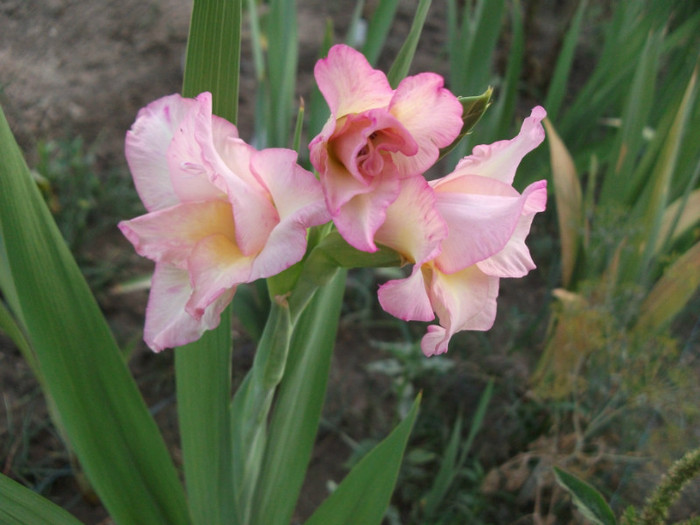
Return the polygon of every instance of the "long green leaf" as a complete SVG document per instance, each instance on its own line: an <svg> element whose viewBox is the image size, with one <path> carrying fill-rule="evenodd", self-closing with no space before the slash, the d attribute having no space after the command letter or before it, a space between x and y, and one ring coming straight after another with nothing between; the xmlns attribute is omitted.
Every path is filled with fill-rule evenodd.
<svg viewBox="0 0 700 525"><path fill-rule="evenodd" d="M682 101L674 120L669 133L664 142L656 164L650 176L648 197L644 202L644 208L641 220L641 224L648 240L641 264L641 269L646 269L651 263L654 253L659 232L662 226L663 214L667 206L670 183L673 176L678 159L679 152L688 121L697 95L697 78L700 66L696 66L688 84Z"/></svg>
<svg viewBox="0 0 700 525"><path fill-rule="evenodd" d="M269 18L267 26L268 56L267 79L267 101L270 111L268 115L267 127L268 147L290 147L288 140L290 136L292 119L295 113L294 108L294 95L298 57L297 11L295 0L271 0Z"/></svg>
<svg viewBox="0 0 700 525"><path fill-rule="evenodd" d="M575 504L584 517L596 525L616 525L616 520L614 514L599 492L585 482L561 469L554 467L555 475L559 484L563 487L570 493Z"/></svg>
<svg viewBox="0 0 700 525"><path fill-rule="evenodd" d="M399 4L399 0L387 0L379 2L369 23L366 40L362 50L362 52L370 63L370 64L375 65L383 47L392 25Z"/></svg>
<svg viewBox="0 0 700 525"><path fill-rule="evenodd" d="M310 458L321 415L344 289L346 271L340 271L329 283L318 291L296 325L284 378L281 384L270 425L270 432L255 500L252 523L262 525L286 524L290 522L302 485Z"/></svg>
<svg viewBox="0 0 700 525"><path fill-rule="evenodd" d="M183 84L183 96L192 97L207 90L213 94L213 113L228 120L233 123L237 122L240 58L241 20L241 0L196 0L194 3L188 39L186 62Z"/></svg>
<svg viewBox="0 0 700 525"><path fill-rule="evenodd" d="M232 524L234 518L233 471L230 412L231 386L231 307L222 312L220 325L214 330L205 334L198 340L175 351L176 381L179 424L185 480L192 519L198 525ZM182 90L184 96L193 96L203 91L212 92L214 113L236 124L238 104L242 0L195 0L188 41L186 67Z"/></svg>
<svg viewBox="0 0 700 525"><path fill-rule="evenodd" d="M396 88L400 81L408 74L427 15L429 8L431 4L431 0L420 0L409 32L390 70L387 75L388 80L392 87Z"/></svg>
<svg viewBox="0 0 700 525"><path fill-rule="evenodd" d="M183 491L162 438L144 403L94 298L65 244L31 176L2 112L0 112L0 234L21 311L15 316L24 320L27 337L37 356L49 394L53 399L70 440L89 478L106 507L118 523L176 524L190 522Z"/></svg>
<svg viewBox="0 0 700 525"><path fill-rule="evenodd" d="M567 92L568 81L574 58L584 12L587 6L587 0L581 0L578 6L565 37L552 77L544 104L550 120L556 122L561 105Z"/></svg>
<svg viewBox="0 0 700 525"><path fill-rule="evenodd" d="M4 525L81 525L78 520L62 508L36 493L0 473L0 522Z"/></svg>
<svg viewBox="0 0 700 525"><path fill-rule="evenodd" d="M660 32L649 36L639 58L635 74L629 87L627 99L622 116L622 123L613 150L613 155L617 158L613 158L603 182L600 199L600 203L620 202L641 148L643 140L643 130L647 123L654 99L654 87L658 69L660 49L664 34Z"/></svg>
<svg viewBox="0 0 700 525"><path fill-rule="evenodd" d="M198 341L176 349L175 358L178 419L187 492L193 523L204 525L228 524L233 522L233 479L231 449L231 432L229 406L231 394L231 326L223 320L231 318L228 309L218 328L203 335Z"/></svg>
<svg viewBox="0 0 700 525"><path fill-rule="evenodd" d="M352 525L356 524L371 525L380 523L388 506L396 481L406 445L417 414L421 396L419 395L416 399L407 416L392 432L392 433L362 458L335 490L323 503L306 523L306 525Z"/></svg>

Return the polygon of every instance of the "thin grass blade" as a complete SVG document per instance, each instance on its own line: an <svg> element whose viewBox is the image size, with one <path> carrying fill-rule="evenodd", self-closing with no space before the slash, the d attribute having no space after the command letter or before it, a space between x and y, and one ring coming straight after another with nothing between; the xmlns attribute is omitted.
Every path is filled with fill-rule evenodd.
<svg viewBox="0 0 700 525"><path fill-rule="evenodd" d="M42 496L12 480L5 475L0 474L0 515L0 523L7 525L41 525L45 524L58 525L81 525L80 521L65 510Z"/></svg>
<svg viewBox="0 0 700 525"><path fill-rule="evenodd" d="M647 198L643 200L644 208L641 218L642 227L647 234L647 243L640 266L642 270L647 269L651 264L668 199L669 189L676 166L681 145L686 128L697 94L697 85L698 67L696 67L687 86L684 96L665 141L649 181L649 190Z"/></svg>
<svg viewBox="0 0 700 525"><path fill-rule="evenodd" d="M386 0L379 2L369 23L367 34L367 38L363 47L362 52L370 63L375 66L387 37L392 26L399 3L399 0Z"/></svg>
<svg viewBox="0 0 700 525"><path fill-rule="evenodd" d="M552 77L544 104L548 114L549 119L556 122L561 105L567 92L569 76L572 67L584 13L587 7L588 0L581 0L574 15L563 42Z"/></svg>
<svg viewBox="0 0 700 525"><path fill-rule="evenodd" d="M638 61L638 66L629 89L626 104L621 117L622 124L612 151L615 158L611 158L611 163L603 182L600 199L601 204L620 202L621 197L625 195L625 188L644 142L643 130L647 123L654 99L654 87L659 65L659 50L664 37L661 32L649 35Z"/></svg>
<svg viewBox="0 0 700 525"><path fill-rule="evenodd" d="M390 85L395 89L401 80L406 77L409 71L426 18L429 8L431 4L431 0L420 0L409 32L402 46L387 75Z"/></svg>
<svg viewBox="0 0 700 525"><path fill-rule="evenodd" d="M308 525L349 525L360 524L367 525L380 524L387 508L395 485L405 448L417 414L421 397L420 393L405 419L381 442L359 461L337 488L322 504L305 524Z"/></svg>

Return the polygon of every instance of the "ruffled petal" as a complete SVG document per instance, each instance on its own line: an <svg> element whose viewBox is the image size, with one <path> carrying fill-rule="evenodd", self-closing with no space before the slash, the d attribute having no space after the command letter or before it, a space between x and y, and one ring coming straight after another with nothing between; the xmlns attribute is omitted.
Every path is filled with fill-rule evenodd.
<svg viewBox="0 0 700 525"><path fill-rule="evenodd" d="M252 280L277 274L301 260L305 254L307 243L307 228L328 222L330 218L319 183L313 174L302 168L296 163L296 152L285 149L267 149L253 155L252 168L266 184L281 220L272 230L264 247L254 261L251 276Z"/></svg>
<svg viewBox="0 0 700 525"><path fill-rule="evenodd" d="M398 198L388 207L385 221L376 233L375 241L391 248L398 252L409 261L419 265L438 255L440 251L440 244L448 235L447 225L436 209L436 200L434 192L422 176L406 178L402 180L400 192Z"/></svg>
<svg viewBox="0 0 700 525"><path fill-rule="evenodd" d="M176 129L172 140L168 148L167 155L171 179L175 191L180 202L193 202L220 198L224 194L212 182L212 175L210 167L205 163L202 146L196 137L205 133L211 141L212 129L212 98L210 93L204 92L195 99L195 105L185 116ZM232 136L237 136L237 130L230 124Z"/></svg>
<svg viewBox="0 0 700 525"><path fill-rule="evenodd" d="M435 317L425 286L424 278L420 266L415 266L412 274L407 278L389 281L380 286L378 292L378 298L381 306L388 313L405 321L431 321Z"/></svg>
<svg viewBox="0 0 700 525"><path fill-rule="evenodd" d="M477 263L480 270L488 275L499 277L522 277L536 267L532 259L528 248L524 242L529 232L534 215L538 212L544 211L547 197L546 181L542 180L532 184L523 192L523 196L526 200L523 210L515 229L508 242L502 250L490 257Z"/></svg>
<svg viewBox="0 0 700 525"><path fill-rule="evenodd" d="M453 273L470 266L495 254L503 249L513 234L520 218L526 199L510 186L497 180L471 176L460 177L465 193L441 191L445 186L436 186L436 208L447 224L449 229L448 237L442 244L442 251L436 261L438 268L445 273Z"/></svg>
<svg viewBox="0 0 700 525"><path fill-rule="evenodd" d="M319 88L331 109L331 118L338 118L345 115L359 112L378 107L386 107L391 99L393 92L384 73L373 68L361 53L345 45L335 45L329 51L327 58L318 61L314 69L315 78Z"/></svg>
<svg viewBox="0 0 700 525"><path fill-rule="evenodd" d="M428 327L428 333L423 339L421 344L423 352L427 356L443 353L447 351L450 338L457 332L465 330L475 330L482 331L489 330L493 325L496 315L499 279L485 274L474 265L461 271L448 275L434 270L428 288L431 304L439 319L440 327Z"/></svg>
<svg viewBox="0 0 700 525"><path fill-rule="evenodd" d="M269 193L261 180L251 169L252 156L256 154L256 149L239 139L231 139L226 142L226 149L222 152L225 156L221 158L213 148L205 147L205 155L210 162L217 167L213 177L213 182L225 191L232 206L236 228L236 242L243 255L250 256L259 253L263 248L271 231L279 221L279 215L270 198Z"/></svg>
<svg viewBox="0 0 700 525"><path fill-rule="evenodd" d="M184 98L177 94L158 99L140 110L134 123L126 135L125 146L125 155L138 193L147 211L155 211L175 205L180 201L175 191L171 180L167 157L168 148L178 127L188 113L194 109L196 104L195 100Z"/></svg>
<svg viewBox="0 0 700 525"><path fill-rule="evenodd" d="M138 254L158 262L162 261L179 268L185 268L187 259L195 246L202 238L218 233L233 237L234 233L233 218L231 207L226 201L216 200L207 202L185 203L144 215L128 221L123 221L118 224L121 231L134 246Z"/></svg>
<svg viewBox="0 0 700 525"><path fill-rule="evenodd" d="M417 75L408 77L401 81L390 103L389 110L405 127L419 146L417 154L404 156L396 155L395 161L400 172L406 175L422 174L438 160L440 148L450 145L460 133L463 123L461 117L463 108L457 98L445 88L443 78L435 73L422 73Z"/></svg>
<svg viewBox="0 0 700 525"><path fill-rule="evenodd" d="M146 318L144 330L144 340L151 349L158 352L166 348L171 348L184 345L198 339L204 331L215 328L220 323L220 314L233 297L234 291L230 290L221 296L208 307L198 321L185 312L185 305L192 291L187 271L163 263L156 266L152 282L146 314Z"/></svg>
<svg viewBox="0 0 700 525"><path fill-rule="evenodd" d="M496 142L490 145L479 145L474 148L471 155L464 158L459 162L455 170L450 176L475 175L496 179L508 184L512 184L517 167L524 156L538 146L544 140L545 134L541 122L546 116L545 110L538 105L532 111L530 116L524 121L519 134L513 139Z"/></svg>
<svg viewBox="0 0 700 525"><path fill-rule="evenodd" d="M418 152L418 146L414 139L405 127L390 113L384 109L374 109L345 118L341 129L337 130L328 142L329 154L337 158L346 169L349 175L361 182L368 184L374 176L390 171L396 171L395 164L392 158L414 155Z"/></svg>
<svg viewBox="0 0 700 525"><path fill-rule="evenodd" d="M319 182L314 175L297 164L297 155L295 151L281 148L270 148L254 153L251 159L251 169L265 186L281 220L294 216L303 211L305 217L303 222L308 226L314 226L330 221L330 215L325 207L323 193Z"/></svg>

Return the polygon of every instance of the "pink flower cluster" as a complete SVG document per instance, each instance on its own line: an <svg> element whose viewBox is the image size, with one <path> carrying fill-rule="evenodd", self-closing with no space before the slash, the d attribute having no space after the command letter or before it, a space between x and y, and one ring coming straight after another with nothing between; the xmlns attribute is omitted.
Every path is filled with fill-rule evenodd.
<svg viewBox="0 0 700 525"><path fill-rule="evenodd" d="M315 79L332 112L328 121L309 146L311 161L320 179L297 165L295 152L281 148L258 151L241 140L234 125L211 114L211 97L207 92L192 100L173 95L154 102L140 112L126 139L126 156L139 193L149 213L119 225L139 253L157 263L146 317L145 340L153 350L182 345L218 324L220 313L232 298L237 285L279 273L305 257L307 228L332 220L345 241L361 251L375 252L379 243L396 251L414 267L408 277L383 283L378 292L381 308L402 320L437 321L422 339L422 350L428 356L445 352L452 335L461 330L488 330L494 324L500 277L521 277L535 267L525 243L534 215L546 208L546 181L535 182L520 193L511 186L521 158L544 141L543 108L535 107L514 139L476 147L448 176L428 182L423 174L437 161L440 149L452 144L462 129L462 106L437 74L425 73L406 78L393 90L382 72L374 69L359 52L340 44L315 66Z"/></svg>

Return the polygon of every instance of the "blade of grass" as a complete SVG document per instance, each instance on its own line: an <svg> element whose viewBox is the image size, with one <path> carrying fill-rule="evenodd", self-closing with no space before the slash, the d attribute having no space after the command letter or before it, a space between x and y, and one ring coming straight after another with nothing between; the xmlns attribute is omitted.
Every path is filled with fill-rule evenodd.
<svg viewBox="0 0 700 525"><path fill-rule="evenodd" d="M395 89L401 80L406 77L409 71L428 11L431 4L431 0L420 0L409 32L387 75L390 85Z"/></svg>
<svg viewBox="0 0 700 525"><path fill-rule="evenodd" d="M309 116L307 131L310 137L312 137L319 133L329 116L329 110L324 98L316 84L314 83L310 97L308 114ZM333 25L332 20L328 20L326 24L326 29L324 34L324 38L319 51L319 58L326 57L333 42ZM308 148L303 155L303 159L308 159Z"/></svg>
<svg viewBox="0 0 700 525"><path fill-rule="evenodd" d="M519 84L525 51L525 40L522 10L519 0L514 0L511 9L511 23L512 31L511 44L508 55L508 62L505 76L499 90L499 94L492 108L489 122L493 123L492 127L493 131L484 130L485 134L481 140L486 143L502 139L510 132L515 120L515 113Z"/></svg>
<svg viewBox="0 0 700 525"><path fill-rule="evenodd" d="M642 200L644 206L641 221L642 228L647 237L647 244L638 267L642 271L649 269L651 265L664 211L667 205L670 182L675 171L679 152L686 126L696 98L698 68L697 66L692 75L668 136L666 137L658 159L650 178L648 197Z"/></svg>
<svg viewBox="0 0 700 525"><path fill-rule="evenodd" d="M362 52L370 63L375 66L387 37L392 26L399 3L399 0L386 0L379 2L370 21L367 33L367 38L363 47Z"/></svg>
<svg viewBox="0 0 700 525"><path fill-rule="evenodd" d="M456 456L461 435L461 417L459 418L437 475L425 500L425 516L429 518L434 516L439 506L443 503L448 491L453 484L455 479L463 467L470 451L477 434L483 423L489 403L493 395L494 382L492 378L485 387L473 416L468 435L462 447L459 457Z"/></svg>
<svg viewBox="0 0 700 525"><path fill-rule="evenodd" d="M7 525L39 525L43 524L60 525L81 525L81 522L62 508L36 493L0 473L0 513L0 523Z"/></svg>
<svg viewBox="0 0 700 525"><path fill-rule="evenodd" d="M94 298L61 237L23 159L2 111L0 111L0 183L0 234L28 339L37 356L50 397L54 400L67 434L89 478L105 506L116 521L126 523L144 522L169 524L188 523L189 519L183 491L162 438L144 403Z"/></svg>
<svg viewBox="0 0 700 525"><path fill-rule="evenodd" d="M572 67L584 13L587 7L588 0L581 0L574 15L569 28L566 33L562 47L557 59L555 67L544 104L548 114L549 119L556 122L561 105L567 92L568 84L570 73Z"/></svg>
<svg viewBox="0 0 700 525"><path fill-rule="evenodd" d="M612 151L617 158L613 159L604 178L599 202L604 205L608 203L619 202L621 197L625 195L625 186L630 177L643 143L643 130L647 122L654 99L654 87L659 65L659 50L663 37L661 32L649 35L638 61L638 66L628 91L627 101L621 117L622 124Z"/></svg>
<svg viewBox="0 0 700 525"><path fill-rule="evenodd" d="M327 498L306 523L306 525L346 525L359 524L368 525L379 524L383 518L395 485L404 451L417 414L421 396L419 394L405 419L381 442L359 461L331 495Z"/></svg>

